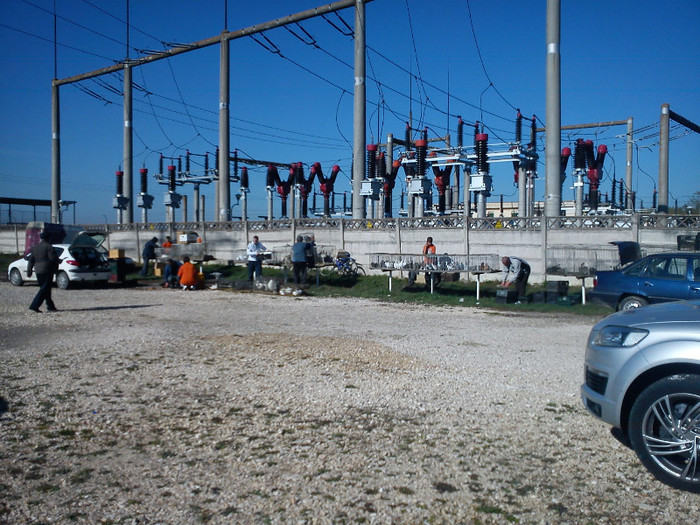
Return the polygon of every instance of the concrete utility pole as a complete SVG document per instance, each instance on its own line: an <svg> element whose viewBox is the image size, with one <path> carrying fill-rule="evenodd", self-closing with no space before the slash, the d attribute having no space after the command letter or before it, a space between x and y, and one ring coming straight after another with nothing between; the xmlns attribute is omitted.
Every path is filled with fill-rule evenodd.
<svg viewBox="0 0 700 525"><path fill-rule="evenodd" d="M627 128L626 141L627 139L626 156L625 199L625 209L628 211L633 211L632 186L632 176L633 154L633 118L628 116L627 123Z"/></svg>
<svg viewBox="0 0 700 525"><path fill-rule="evenodd" d="M657 210L661 213L668 213L668 190L669 168L669 157L668 152L670 115L669 104L662 104L661 109L659 147L659 166L658 189L658 199Z"/></svg>
<svg viewBox="0 0 700 525"><path fill-rule="evenodd" d="M123 109L124 124L123 137L123 169L124 195L127 199L125 213L122 217L122 221L126 223L133 223L133 204L134 200L133 183L133 138L132 115L132 68L127 64L124 68L124 91L123 96L124 100Z"/></svg>
<svg viewBox="0 0 700 525"><path fill-rule="evenodd" d="M52 173L51 196L51 222L56 223L61 223L61 209L59 203L61 199L61 174L60 151L60 111L59 88L54 78L52 85Z"/></svg>
<svg viewBox="0 0 700 525"><path fill-rule="evenodd" d="M366 130L366 87L365 83L366 73L366 51L365 46L366 42L365 29L365 0L356 0L355 9L356 13L355 22L354 89L354 116L352 188L353 194L352 213L353 219L363 219L365 213L364 200L361 195L361 186L366 167L365 156Z"/></svg>
<svg viewBox="0 0 700 525"><path fill-rule="evenodd" d="M229 152L230 148L229 107L230 96L229 81L229 41L226 30L221 34L220 49L220 68L219 121L219 156L217 192L218 196L218 202L217 221L230 221L230 169Z"/></svg>
<svg viewBox="0 0 700 525"><path fill-rule="evenodd" d="M560 181L561 169L560 159L561 141L561 90L560 27L561 23L560 16L561 0L547 0L547 29L546 88L546 131L545 198L545 217L561 216L561 185Z"/></svg>

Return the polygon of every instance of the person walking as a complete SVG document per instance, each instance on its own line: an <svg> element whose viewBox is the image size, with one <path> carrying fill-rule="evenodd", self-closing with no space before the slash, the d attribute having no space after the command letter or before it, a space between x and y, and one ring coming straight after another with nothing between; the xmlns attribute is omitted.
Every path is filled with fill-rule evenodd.
<svg viewBox="0 0 700 525"><path fill-rule="evenodd" d="M310 243L304 242L302 235L297 235L296 242L292 247L292 260L294 279L295 284L299 287L300 286L306 284L307 272L307 252L310 246Z"/></svg>
<svg viewBox="0 0 700 525"><path fill-rule="evenodd" d="M58 263L58 258L52 244L48 242L48 233L43 231L40 235L40 241L37 245L33 247L31 253L28 258L27 275L29 278L35 272L39 286L39 290L31 304L28 308L34 312L41 313L40 306L45 302L48 311L57 311L51 295L53 281L53 277L57 269Z"/></svg>
<svg viewBox="0 0 700 525"><path fill-rule="evenodd" d="M156 258L155 249L158 243L158 237L154 237L145 244L142 252L143 264L140 274L142 277L146 277L149 273L150 260L155 260Z"/></svg>
<svg viewBox="0 0 700 525"><path fill-rule="evenodd" d="M266 251L266 247L259 241L259 237L257 235L253 237L253 241L247 245L247 251L248 277L250 281L254 280L254 277L262 277L262 252Z"/></svg>
<svg viewBox="0 0 700 525"><path fill-rule="evenodd" d="M529 264L523 259L517 257L505 256L501 260L502 264L503 278L500 285L506 288L514 285L518 295L517 303L520 303L521 298L525 297L526 288L531 269Z"/></svg>

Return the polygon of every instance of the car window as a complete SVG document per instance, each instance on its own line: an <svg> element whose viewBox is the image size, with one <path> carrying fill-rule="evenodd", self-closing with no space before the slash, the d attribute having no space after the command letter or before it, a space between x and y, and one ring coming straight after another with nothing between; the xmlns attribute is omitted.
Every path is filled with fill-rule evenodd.
<svg viewBox="0 0 700 525"><path fill-rule="evenodd" d="M691 258L693 280L696 281L700 281L700 258L693 258L692 260Z"/></svg>
<svg viewBox="0 0 700 525"><path fill-rule="evenodd" d="M54 247L54 250L56 254L56 256L60 258L63 253L64 249L61 247Z"/></svg>
<svg viewBox="0 0 700 525"><path fill-rule="evenodd" d="M623 271L624 274L630 276L640 276L645 268L647 263L647 259L643 259L632 264Z"/></svg>
<svg viewBox="0 0 700 525"><path fill-rule="evenodd" d="M658 257L651 257L644 277L664 279L686 279L687 263L687 257L670 257L660 256Z"/></svg>

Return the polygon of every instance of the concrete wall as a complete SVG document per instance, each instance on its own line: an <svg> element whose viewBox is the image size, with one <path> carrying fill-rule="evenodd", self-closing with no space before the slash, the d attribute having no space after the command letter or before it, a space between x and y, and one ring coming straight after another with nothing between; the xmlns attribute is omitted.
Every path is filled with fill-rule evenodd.
<svg viewBox="0 0 700 525"><path fill-rule="evenodd" d="M611 249L609 243L613 241L638 241L644 251L676 250L678 235L695 235L700 229L700 217L682 217L682 221L669 220L663 223L637 215L626 219L613 218L591 219L586 217L561 219L522 219L518 222L505 223L498 219L470 219L465 230L463 218L383 219L349 220L333 219L308 219L214 223L141 224L107 225L110 231L106 248L123 248L128 256L139 261L143 244L154 236L164 241L166 234L175 238L177 231L195 231L205 241L208 253L218 261L239 260L252 236L257 234L265 246L274 252L288 254L297 234L313 234L317 244L332 251L348 250L368 271L371 253L420 253L427 236L432 236L438 253L515 255L525 258L532 266L531 282L542 282L545 278L547 249L567 247L576 248ZM24 248L24 225L1 225L0 230L0 253L21 253ZM87 230L105 230L105 225L87 226Z"/></svg>

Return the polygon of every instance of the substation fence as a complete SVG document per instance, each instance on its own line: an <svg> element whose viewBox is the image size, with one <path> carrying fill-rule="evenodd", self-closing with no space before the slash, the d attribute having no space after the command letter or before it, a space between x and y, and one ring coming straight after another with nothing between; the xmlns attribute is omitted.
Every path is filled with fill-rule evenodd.
<svg viewBox="0 0 700 525"><path fill-rule="evenodd" d="M636 221L638 228L659 230L676 229L700 229L700 215L667 215L639 214L634 216L617 215L607 216L553 217L547 218L543 217L523 218L514 217L498 218L466 218L456 215L450 216L411 218L355 219L326 218L277 219L270 221L198 221L163 223L95 224L82 226L87 230L106 230L110 232L149 231L156 233L168 233L172 231L242 231L291 230L294 225L299 228L362 230L392 230L398 227L404 229L463 229L466 223L469 230L506 230L539 231L545 224L548 230L576 230L599 229L621 230L633 228ZM0 231L11 231L27 226L15 224L0 224Z"/></svg>

